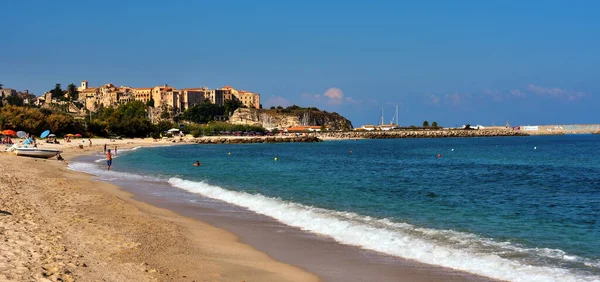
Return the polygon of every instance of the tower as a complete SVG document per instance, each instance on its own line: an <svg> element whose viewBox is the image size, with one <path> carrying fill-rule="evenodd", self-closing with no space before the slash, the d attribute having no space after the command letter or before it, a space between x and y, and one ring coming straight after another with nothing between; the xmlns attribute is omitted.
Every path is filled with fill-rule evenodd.
<svg viewBox="0 0 600 282"><path fill-rule="evenodd" d="M81 83L80 91L81 90L86 90L88 87L88 82L85 80L84 79Z"/></svg>

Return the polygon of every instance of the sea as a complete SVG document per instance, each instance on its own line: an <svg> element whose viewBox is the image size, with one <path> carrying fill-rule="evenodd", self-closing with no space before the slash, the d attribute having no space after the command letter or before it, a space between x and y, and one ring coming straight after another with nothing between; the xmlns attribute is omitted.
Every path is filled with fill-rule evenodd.
<svg viewBox="0 0 600 282"><path fill-rule="evenodd" d="M137 183L139 187L160 185L162 190L153 190L156 197L182 197L199 205L206 199L236 207L249 213L268 217L281 224L333 240L337 243L390 256L458 270L494 279L513 281L600 281L600 135L562 135L550 136L475 138L350 140L307 143L192 145L120 149L110 172L105 171L105 163L100 151L97 156L78 159L70 164L71 169L90 173L105 181L128 181ZM203 163L199 168L191 165L196 161Z"/></svg>

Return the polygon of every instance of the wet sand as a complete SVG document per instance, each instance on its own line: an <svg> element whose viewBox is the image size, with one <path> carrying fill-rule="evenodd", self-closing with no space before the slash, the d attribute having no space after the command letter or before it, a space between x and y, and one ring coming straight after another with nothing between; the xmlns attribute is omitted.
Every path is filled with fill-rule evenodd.
<svg viewBox="0 0 600 282"><path fill-rule="evenodd" d="M0 281L235 281L318 281L318 277L297 267L279 262L250 246L239 242L238 237L231 233L208 224L132 199L130 194L111 184L92 180L89 175L68 170L65 164L56 160L31 159L0 152L0 256ZM80 154L86 150L65 151L65 157ZM88 150L100 150L96 147Z"/></svg>

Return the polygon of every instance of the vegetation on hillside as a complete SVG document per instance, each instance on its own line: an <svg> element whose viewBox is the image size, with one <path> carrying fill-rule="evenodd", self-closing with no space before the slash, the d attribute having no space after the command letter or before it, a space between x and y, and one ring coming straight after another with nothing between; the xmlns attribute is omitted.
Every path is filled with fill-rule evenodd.
<svg viewBox="0 0 600 282"><path fill-rule="evenodd" d="M55 113L42 109L30 107L25 107L10 105L5 105L0 110L0 129L11 129L19 132L20 130L38 135L46 129L51 129L56 134L63 134L77 132L81 132L83 125L75 121L72 116L61 113Z"/></svg>
<svg viewBox="0 0 600 282"><path fill-rule="evenodd" d="M65 112L60 108L39 108L31 106L21 106L13 105L9 99L8 103L0 108L0 130L9 129L31 133L38 136L46 129L59 136L70 133L79 133L85 136L90 136L106 137L114 135L126 137L151 137L158 138L171 128L180 128L177 124L169 120L164 120L153 125L148 117L148 107L144 102L134 101L114 107L100 107L96 113L80 118ZM227 107L204 103L190 109L182 114L180 118L184 124L184 132L192 133L196 136L205 136L216 135L223 131L264 132L264 128L255 126L237 125L214 121L215 116L224 114L226 108L232 109L241 105L238 103L228 103Z"/></svg>
<svg viewBox="0 0 600 282"><path fill-rule="evenodd" d="M179 116L179 120L181 120L204 124L215 120L219 116L229 116L229 114L234 112L236 109L240 108L245 107L242 103L238 101L228 100L221 106L206 101L198 105L193 106L184 112Z"/></svg>
<svg viewBox="0 0 600 282"><path fill-rule="evenodd" d="M330 126L334 130L349 130L353 128L351 121L342 116L335 112L329 112L319 109L315 107L310 107L306 108L295 105L292 105L285 108L281 106L273 106L268 109L261 110L268 114L283 114L294 115L298 117L301 122L304 118L308 119L307 122L312 125L321 126Z"/></svg>

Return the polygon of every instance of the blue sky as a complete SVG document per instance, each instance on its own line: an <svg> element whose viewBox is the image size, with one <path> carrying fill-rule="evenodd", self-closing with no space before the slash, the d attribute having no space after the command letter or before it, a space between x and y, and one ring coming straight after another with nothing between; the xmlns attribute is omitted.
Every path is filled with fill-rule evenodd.
<svg viewBox="0 0 600 282"><path fill-rule="evenodd" d="M444 126L471 124L503 124L508 120L511 124L598 123L600 104L600 1L225 1L175 1L7 1L1 4L3 15L0 30L0 82L9 88L28 89L38 95L60 83L64 86L87 79L92 86L110 83L135 87L149 87L166 83L177 88L203 86L214 88L226 85L260 93L263 106L288 105L314 106L346 116L357 126L378 121L383 107L389 122L395 105L399 105L400 125L420 124L424 120L435 121Z"/></svg>

